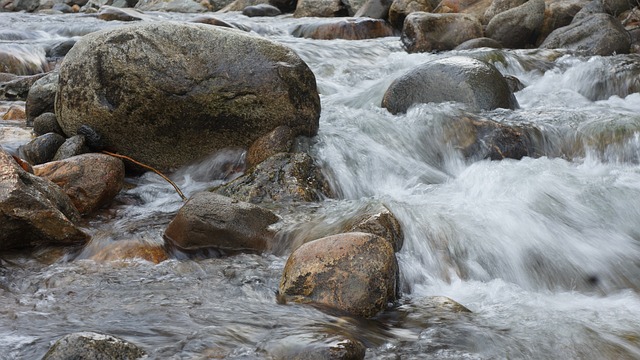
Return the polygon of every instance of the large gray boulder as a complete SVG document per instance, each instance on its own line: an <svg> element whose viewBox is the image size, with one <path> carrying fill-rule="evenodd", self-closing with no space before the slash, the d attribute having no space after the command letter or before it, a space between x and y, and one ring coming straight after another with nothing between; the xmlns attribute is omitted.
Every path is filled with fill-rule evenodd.
<svg viewBox="0 0 640 360"><path fill-rule="evenodd" d="M67 335L56 341L56 342L45 355L42 360L59 360L82 359L105 360L115 359L132 360L141 358L146 356L146 352L133 344L119 338L109 335L92 332L80 332Z"/></svg>
<svg viewBox="0 0 640 360"><path fill-rule="evenodd" d="M630 36L622 25L620 21L610 15L602 13L597 13L585 17L573 22L569 25L555 30L550 34L540 46L542 48L564 48L584 53L587 55L597 55L606 56L614 54L629 53L631 42Z"/></svg>
<svg viewBox="0 0 640 360"><path fill-rule="evenodd" d="M165 237L180 248L192 250L207 248L215 248L228 251L243 251L260 252L266 249L268 242L275 234L267 228L277 222L279 218L270 211L255 205L243 202L235 201L230 198L210 192L202 192L194 195L181 209L165 230Z"/></svg>
<svg viewBox="0 0 640 360"><path fill-rule="evenodd" d="M38 177L25 171L16 163L11 155L0 149L0 230L0 250L31 247L46 245L69 245L82 244L88 240L88 236L73 223L79 219L79 213L72 204L70 199L58 186L47 180Z"/></svg>
<svg viewBox="0 0 640 360"><path fill-rule="evenodd" d="M543 23L545 14L545 4L544 0L529 0L524 4L509 10L500 13L493 17L487 26L485 32L486 36L497 41L507 48L522 48L528 45L535 44L538 35Z"/></svg>
<svg viewBox="0 0 640 360"><path fill-rule="evenodd" d="M401 38L401 40L406 50L411 53L420 52L451 50L465 41L483 36L483 31L482 26L478 19L470 15L454 13L448 14L437 14L422 12L414 12L405 17Z"/></svg>
<svg viewBox="0 0 640 360"><path fill-rule="evenodd" d="M518 107L517 101L512 93L506 80L493 65L473 58L457 56L427 62L413 69L394 81L387 90L383 98L382 106L394 114L404 112L414 104L421 103L455 101L467 104L470 109L475 111L499 108L514 109Z"/></svg>
<svg viewBox="0 0 640 360"><path fill-rule="evenodd" d="M69 53L60 67L59 91L56 100L56 116L66 135L73 136L81 125L87 125L100 135L106 147L159 169L176 168L223 148L234 147L247 148L256 140L279 126L287 125L297 135L313 136L317 133L320 107L315 78L308 66L288 47L236 30L199 24L184 24L165 22L137 24L93 33L83 37Z"/></svg>
<svg viewBox="0 0 640 360"><path fill-rule="evenodd" d="M290 255L285 266L279 288L280 301L306 302L310 301L342 310L357 316L370 317L385 309L388 303L392 302L397 298L398 268L392 245L386 240L376 235L358 232L353 232L326 237L303 244Z"/></svg>

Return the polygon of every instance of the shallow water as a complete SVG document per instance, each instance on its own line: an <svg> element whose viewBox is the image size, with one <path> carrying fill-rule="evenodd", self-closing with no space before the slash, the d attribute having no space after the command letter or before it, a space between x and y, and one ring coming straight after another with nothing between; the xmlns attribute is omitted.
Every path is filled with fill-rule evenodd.
<svg viewBox="0 0 640 360"><path fill-rule="evenodd" d="M273 254L191 259L183 255L156 265L144 261L98 262L88 259L113 241L134 239L161 244L163 230L182 203L171 187L153 173L131 180L112 208L86 224L94 239L86 248L51 263L45 253L35 259L12 257L0 264L0 358L40 358L54 340L73 331L97 331L119 336L142 346L154 358L286 358L285 349L334 343L343 338L355 338L366 344L368 359L462 359L521 358L640 359L640 96L638 92L640 57L636 55L585 58L555 51L511 51L479 50L456 53L492 60L502 73L517 76L527 88L515 93L521 109L484 112L482 116L510 124L526 124L537 128L536 158L496 161L466 158L447 140L447 124L466 110L458 103L417 105L403 115L392 115L379 106L385 90L394 79L420 63L452 54L405 54L397 38L356 41L299 39L287 35L294 26L310 19L251 19L232 13L221 18L252 26L256 33L292 47L309 65L316 75L322 102L321 128L311 148L342 198L311 206L310 218L295 218L295 210L281 210L289 224L309 221L328 225L369 204L384 203L400 219L406 238L399 258L403 293L399 306L371 320L353 319L301 305L278 305L275 293L291 244L274 244ZM73 15L0 14L0 50L20 48L24 54L43 54L52 44L120 23ZM214 155L171 176L188 195L225 181L224 164L240 162L243 154L230 151ZM448 296L470 309L472 313L435 312L426 299L431 296ZM1 142L10 148L25 140L5 130ZM184 22L196 15L154 14Z"/></svg>

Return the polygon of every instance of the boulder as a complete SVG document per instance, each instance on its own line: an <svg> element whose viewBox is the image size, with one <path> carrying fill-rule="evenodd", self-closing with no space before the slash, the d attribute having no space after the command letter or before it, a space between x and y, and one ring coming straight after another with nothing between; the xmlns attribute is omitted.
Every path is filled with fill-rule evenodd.
<svg viewBox="0 0 640 360"><path fill-rule="evenodd" d="M472 111L489 110L499 108L514 109L518 107L517 101L509 88L508 83L496 68L489 63L468 57L454 56L430 61L411 70L393 82L385 92L382 102L382 106L394 114L406 112L408 108L415 104L420 103L455 101L466 104Z"/></svg>
<svg viewBox="0 0 640 360"><path fill-rule="evenodd" d="M433 9L430 0L394 0L389 9L388 20L391 25L395 28L401 30L403 26L405 18L410 14L414 12L432 12Z"/></svg>
<svg viewBox="0 0 640 360"><path fill-rule="evenodd" d="M209 11L209 8L198 1L192 0L140 0L135 4L135 9L142 11L163 11L167 12L190 13L197 13Z"/></svg>
<svg viewBox="0 0 640 360"><path fill-rule="evenodd" d="M26 100L30 89L36 81L43 77L46 74L40 74L25 76L10 76L14 74L7 74L7 78L0 83L0 100L19 101Z"/></svg>
<svg viewBox="0 0 640 360"><path fill-rule="evenodd" d="M493 17L487 26L485 32L486 36L497 41L507 48L523 48L529 45L535 44L540 29L543 23L545 12L545 4L544 0L529 0L525 3L515 8L500 13Z"/></svg>
<svg viewBox="0 0 640 360"><path fill-rule="evenodd" d="M402 31L401 40L405 48L409 53L445 50L451 50L465 41L483 36L482 24L477 19L467 14L436 14L421 12L413 12L406 17Z"/></svg>
<svg viewBox="0 0 640 360"><path fill-rule="evenodd" d="M58 83L59 75L58 71L55 71L48 74L35 82L30 88L26 100L25 107L27 118L27 125L32 125L35 118L40 115L46 112L54 112L54 106Z"/></svg>
<svg viewBox="0 0 640 360"><path fill-rule="evenodd" d="M67 136L75 135L80 126L87 125L102 136L105 147L161 170L179 167L223 148L247 148L256 140L279 126L286 125L297 135L313 136L317 133L320 107L315 78L308 66L290 49L276 43L235 30L214 26L165 22L155 22L130 25L89 34L82 38L69 53L60 67L59 93L56 99L56 116Z"/></svg>
<svg viewBox="0 0 640 360"><path fill-rule="evenodd" d="M46 133L48 134L41 135L19 148L19 152L22 157L34 165L45 163L52 160L60 147L65 141L65 139L62 135L54 133Z"/></svg>
<svg viewBox="0 0 640 360"><path fill-rule="evenodd" d="M391 243L377 235L354 232L326 237L303 244L292 253L286 263L279 288L280 301L313 302L329 306L357 316L370 317L387 308L388 303L397 300L398 266Z"/></svg>
<svg viewBox="0 0 640 360"><path fill-rule="evenodd" d="M268 4L257 4L259 5L249 6L242 10L242 14L249 17L272 17L277 16L282 14L280 10L276 7L272 5Z"/></svg>
<svg viewBox="0 0 640 360"><path fill-rule="evenodd" d="M297 25L292 32L292 36L299 37L329 40L336 39L355 40L368 39L382 37L395 36L396 32L388 23L383 20L366 18L351 18L349 19L339 20L335 22L310 23Z"/></svg>
<svg viewBox="0 0 640 360"><path fill-rule="evenodd" d="M456 47L455 50L467 50L479 48L488 48L501 49L502 45L497 41L493 39L485 37L473 39L464 42Z"/></svg>
<svg viewBox="0 0 640 360"><path fill-rule="evenodd" d="M80 216L68 196L56 185L47 180L40 178L25 171L16 163L12 156L0 148L0 229L0 250L51 245L71 245L82 244L88 240L88 236L73 224Z"/></svg>
<svg viewBox="0 0 640 360"><path fill-rule="evenodd" d="M41 360L93 359L97 360L116 359L127 359L131 360L138 359L145 357L146 353L137 346L122 339L109 335L92 332L80 332L67 335L57 341L44 356Z"/></svg>
<svg viewBox="0 0 640 360"><path fill-rule="evenodd" d="M294 17L331 17L348 16L348 10L340 0L298 0L296 9L294 13Z"/></svg>
<svg viewBox="0 0 640 360"><path fill-rule="evenodd" d="M20 105L15 104L10 106L8 110L3 114L2 119L3 120L25 120L26 118L25 108L24 107Z"/></svg>
<svg viewBox="0 0 640 360"><path fill-rule="evenodd" d="M326 197L332 197L332 192L325 177L307 153L279 153L262 162L240 177L213 190L218 193L238 200L253 203L295 201L308 202L319 201Z"/></svg>
<svg viewBox="0 0 640 360"><path fill-rule="evenodd" d="M496 15L524 4L529 0L493 0L490 5L485 12L481 20L483 24L488 24L492 19Z"/></svg>
<svg viewBox="0 0 640 360"><path fill-rule="evenodd" d="M270 157L279 153L289 152L292 148L294 140L294 134L288 126L279 126L271 132L256 140L251 146L247 152L246 159L247 167L250 168L260 163Z"/></svg>
<svg viewBox="0 0 640 360"><path fill-rule="evenodd" d="M64 133L60 127L57 121L55 114L51 112L46 112L39 115L33 120L33 132L38 136L43 135L49 133L54 133L64 135Z"/></svg>
<svg viewBox="0 0 640 360"><path fill-rule="evenodd" d="M465 158L500 160L509 158L518 160L526 156L537 156L534 144L534 139L539 132L536 128L529 126L511 126L489 119L467 114L448 121L443 132L446 141L461 152Z"/></svg>
<svg viewBox="0 0 640 360"><path fill-rule="evenodd" d="M84 154L89 152L90 150L87 145L86 137L83 135L76 135L66 139L65 141L58 149L52 160L57 161L67 159L79 155Z"/></svg>
<svg viewBox="0 0 640 360"><path fill-rule="evenodd" d="M97 15L98 19L106 21L141 21L148 17L143 13L135 9L119 8L112 6L105 5L99 8Z"/></svg>
<svg viewBox="0 0 640 360"><path fill-rule="evenodd" d="M124 164L120 159L103 154L89 153L58 161L54 161L34 167L34 174L50 181L60 186L69 197L74 205L82 215L87 215L110 203L120 191L124 182Z"/></svg>
<svg viewBox="0 0 640 360"><path fill-rule="evenodd" d="M358 10L354 15L356 17L365 17L375 19L381 19L386 20L388 17L389 10L392 4L393 0L367 0Z"/></svg>
<svg viewBox="0 0 640 360"><path fill-rule="evenodd" d="M268 228L280 219L268 210L252 204L236 201L230 198L209 192L195 193L178 213L168 226L164 235L167 240L181 249L193 250L205 248L214 248L226 251L236 252L240 251L261 252L265 250L268 242L275 234Z"/></svg>
<svg viewBox="0 0 640 360"><path fill-rule="evenodd" d="M618 19L606 14L600 13L585 17L578 21L574 20L570 25L554 30L545 40L540 46L540 48L552 49L555 48L563 48L576 51L591 56L596 55L607 56L616 53L621 54L629 53L631 44L629 35Z"/></svg>
<svg viewBox="0 0 640 360"><path fill-rule="evenodd" d="M169 257L163 246L156 244L152 244L138 240L118 240L120 241L115 241L102 248L95 254L90 257L90 259L99 262L122 261L120 260L142 259L157 264L168 259Z"/></svg>
<svg viewBox="0 0 640 360"><path fill-rule="evenodd" d="M46 72L50 70L49 64L45 57L44 51L39 49L37 50L31 48L21 47L22 46L16 47L12 44L8 44L0 49L0 73L8 73L18 75L33 75Z"/></svg>
<svg viewBox="0 0 640 360"><path fill-rule="evenodd" d="M551 1L547 2L546 7L544 20L539 32L538 40L536 45L540 45L552 31L570 24L578 12L589 3L589 0L559 0L555 1Z"/></svg>

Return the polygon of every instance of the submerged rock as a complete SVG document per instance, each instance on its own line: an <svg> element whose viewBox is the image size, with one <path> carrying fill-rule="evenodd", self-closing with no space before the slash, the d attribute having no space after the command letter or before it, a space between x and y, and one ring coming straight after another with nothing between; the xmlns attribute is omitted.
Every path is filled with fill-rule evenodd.
<svg viewBox="0 0 640 360"><path fill-rule="evenodd" d="M307 153L279 153L269 158L253 168L244 175L213 190L220 194L251 203L294 201L308 202L321 200L325 197L332 197L332 192L326 179L319 168L315 165L314 161Z"/></svg>
<svg viewBox="0 0 640 360"><path fill-rule="evenodd" d="M264 346L264 349L268 355L269 359L280 360L360 360L365 358L366 348L360 341L347 337L329 333L320 335L312 336L304 334L296 335L292 335L276 341L272 341Z"/></svg>
<svg viewBox="0 0 640 360"><path fill-rule="evenodd" d="M357 18L355 19L347 19L329 23L326 22L313 24L303 24L296 26L292 32L293 36L306 38L330 40L334 39L357 40L374 38L392 36L396 34L395 30L383 20L364 18Z"/></svg>
<svg viewBox="0 0 640 360"><path fill-rule="evenodd" d="M510 89L507 82L498 70L491 64L472 58L459 56L455 56L427 62L413 69L394 81L389 87L383 97L382 106L394 114L405 112L408 108L417 103L456 101L466 104L474 111L489 110L499 108L514 109L518 107L517 101Z"/></svg>
<svg viewBox="0 0 640 360"><path fill-rule="evenodd" d="M164 22L137 24L93 33L83 37L69 53L61 66L56 111L58 121L67 135L72 136L82 124L88 125L101 135L105 145L117 152L159 169L174 168L194 161L223 148L234 147L248 148L251 143L279 126L286 125L297 135L314 136L318 129L320 104L314 75L308 67L292 50L276 43L238 31L212 26Z"/></svg>
<svg viewBox="0 0 640 360"><path fill-rule="evenodd" d="M82 244L88 240L88 236L73 224L80 216L68 196L56 185L49 181L28 173L21 168L14 160L12 156L0 148L0 229L0 250L30 247L45 245L69 245Z"/></svg>
<svg viewBox="0 0 640 360"><path fill-rule="evenodd" d="M122 188L124 181L124 165L121 160L108 155L91 153L72 157L64 160L55 161L34 167L34 174L47 179L60 186L70 198L74 205L82 215L90 214L112 201Z"/></svg>
<svg viewBox="0 0 640 360"><path fill-rule="evenodd" d="M245 251L256 252L261 252L265 250L268 242L274 235L269 226L277 222L279 218L268 210L252 204L236 201L224 196L209 192L202 192L193 195L189 201L183 206L168 226L164 234L167 239L181 249L192 250L207 248L214 248L226 251L239 252Z"/></svg>
<svg viewBox="0 0 640 360"><path fill-rule="evenodd" d="M363 233L348 233L327 237L309 242L296 249L287 260L279 288L279 295L282 301L313 302L329 306L357 316L370 317L385 309L389 303L395 301L397 293L398 266L392 246L387 240L375 235Z"/></svg>
<svg viewBox="0 0 640 360"><path fill-rule="evenodd" d="M408 53L451 50L465 41L483 36L483 31L481 23L474 17L464 14L437 14L421 12L413 12L406 17L402 31L401 40Z"/></svg>
<svg viewBox="0 0 640 360"><path fill-rule="evenodd" d="M620 22L620 21L610 15L600 13L587 16L577 21L575 20L570 25L554 30L539 47L544 48L564 48L580 52L591 56L596 55L607 56L615 53L620 54L624 54L629 53L631 44L629 35Z"/></svg>
<svg viewBox="0 0 640 360"><path fill-rule="evenodd" d="M150 244L146 242L137 240L121 240L110 243L109 245L105 246L98 252L89 258L95 261L102 262L138 259L145 260L157 264L168 259L169 257L163 246L156 244Z"/></svg>
<svg viewBox="0 0 640 360"><path fill-rule="evenodd" d="M146 355L145 351L133 344L119 338L109 335L92 332L80 332L67 335L57 341L49 350L45 355L42 360L58 360L81 359L105 360L114 359L123 359L132 360L141 358Z"/></svg>

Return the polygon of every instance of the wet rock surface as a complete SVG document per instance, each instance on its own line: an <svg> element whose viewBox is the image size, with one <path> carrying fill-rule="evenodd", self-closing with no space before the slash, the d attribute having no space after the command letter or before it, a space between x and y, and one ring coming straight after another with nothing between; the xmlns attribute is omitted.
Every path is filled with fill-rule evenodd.
<svg viewBox="0 0 640 360"><path fill-rule="evenodd" d="M364 18L342 20L331 23L306 24L295 27L292 32L292 36L316 39L330 40L333 39L358 40L397 35L396 31L383 20Z"/></svg>
<svg viewBox="0 0 640 360"><path fill-rule="evenodd" d="M421 12L415 12L408 15L404 21L401 40L407 51L411 53L447 50L451 50L465 41L483 36L482 24L474 17L464 14L437 14Z"/></svg>
<svg viewBox="0 0 640 360"><path fill-rule="evenodd" d="M45 355L42 360L92 359L99 360L106 360L117 359L130 360L139 359L145 356L146 352L137 346L122 339L109 335L92 332L80 332L67 335L57 341Z"/></svg>

